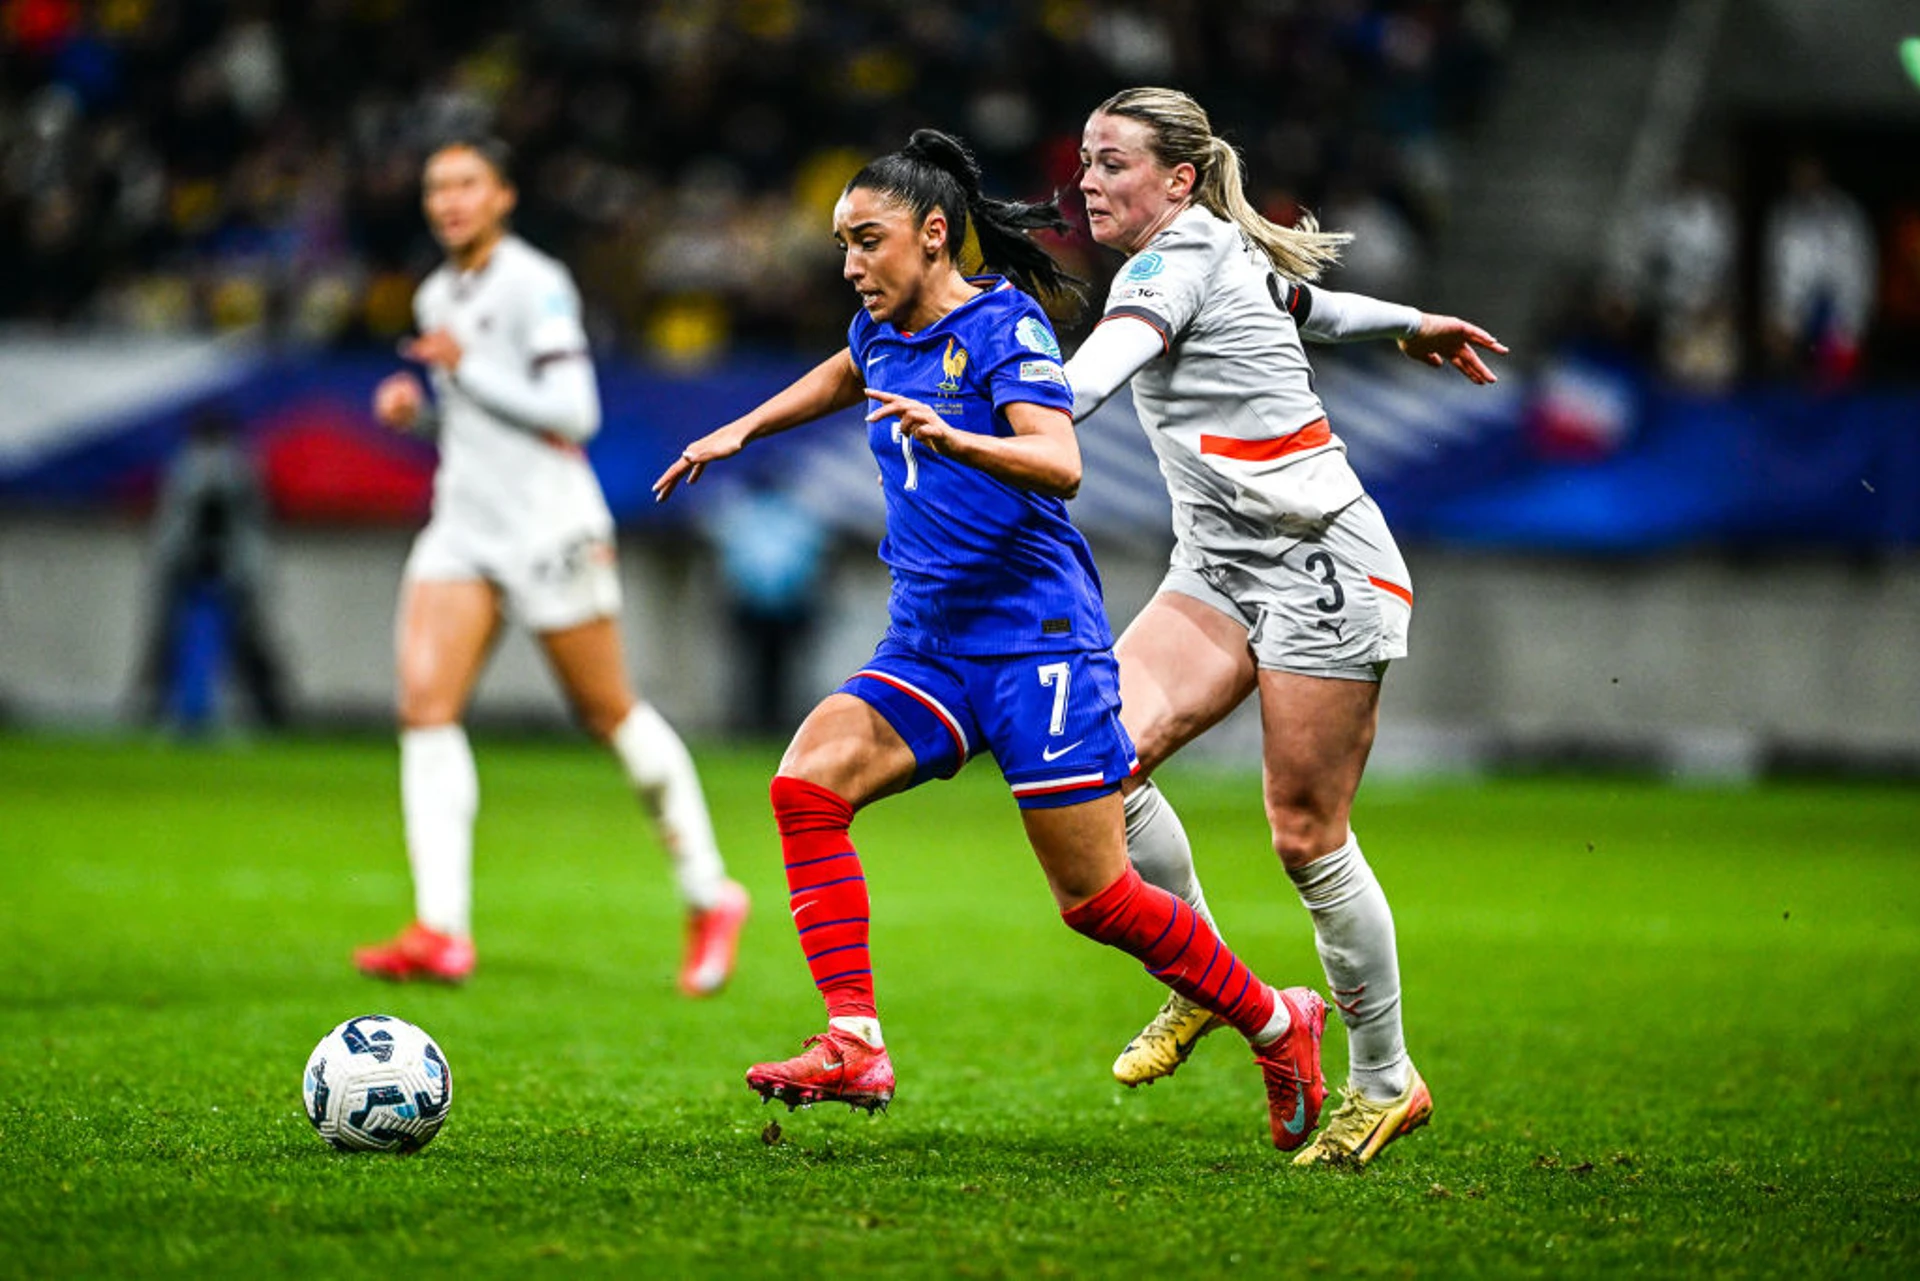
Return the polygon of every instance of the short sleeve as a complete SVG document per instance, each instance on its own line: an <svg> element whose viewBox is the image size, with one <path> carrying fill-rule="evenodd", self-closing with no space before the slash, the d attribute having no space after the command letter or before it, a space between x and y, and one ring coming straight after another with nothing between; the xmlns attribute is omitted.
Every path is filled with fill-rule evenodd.
<svg viewBox="0 0 1920 1281"><path fill-rule="evenodd" d="M563 271L541 273L530 282L532 294L530 305L532 319L528 331L528 354L536 359L585 353L589 346L582 322L579 296L573 284Z"/></svg>
<svg viewBox="0 0 1920 1281"><path fill-rule="evenodd" d="M995 357L986 378L990 398L996 410L1009 403L1034 403L1071 412L1073 398L1062 364L1060 349L1052 327L1038 307L1030 303L1009 317L1009 326L996 336L990 348Z"/></svg>
<svg viewBox="0 0 1920 1281"><path fill-rule="evenodd" d="M1203 303L1219 253L1219 241L1206 233L1211 229L1196 220L1183 219L1164 231L1141 252L1128 261L1111 284L1104 317L1133 316L1155 326L1168 346L1187 328Z"/></svg>

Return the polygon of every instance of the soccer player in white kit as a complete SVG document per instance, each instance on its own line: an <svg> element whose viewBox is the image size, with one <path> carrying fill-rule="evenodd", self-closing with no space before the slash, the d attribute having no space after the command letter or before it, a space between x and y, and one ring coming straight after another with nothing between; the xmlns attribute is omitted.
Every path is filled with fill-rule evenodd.
<svg viewBox="0 0 1920 1281"><path fill-rule="evenodd" d="M1096 108L1083 131L1081 187L1094 240L1130 255L1112 284L1103 320L1067 366L1077 422L1130 380L1136 409L1170 488L1176 542L1167 579L1118 642L1123 723L1137 744L1141 767L1126 797L1129 853L1143 877L1207 912L1180 820L1146 775L1258 690L1262 714L1264 798L1275 848L1313 919L1318 951L1350 1037L1346 1098L1296 1163L1367 1163L1390 1141L1427 1121L1433 1100L1405 1049L1392 913L1347 821L1376 728L1380 682L1389 661L1404 656L1413 600L1411 578L1381 514L1356 477L1317 397L1302 342L1394 337L1410 356L1436 366L1449 363L1477 384L1495 381L1474 347L1506 350L1484 331L1461 320L1309 286L1347 237L1268 223L1244 199L1238 156L1192 99L1176 90L1126 90ZM1113 1065L1116 1077L1131 1086L1172 1073L1214 1020L1176 995Z"/></svg>
<svg viewBox="0 0 1920 1281"><path fill-rule="evenodd" d="M415 889L416 919L394 941L357 950L354 962L364 973L390 979L464 980L475 966L470 924L472 833L478 806L478 781L461 717L506 613L532 631L587 731L611 748L656 824L689 911L680 984L691 997L717 992L730 975L749 900L743 888L727 877L692 760L676 733L652 706L637 700L625 672L617 618L621 602L610 513L581 445L600 427L600 407L576 290L567 269L509 232L506 223L516 201L501 143L479 140L450 143L429 156L423 178L424 214L448 259L422 283L413 301L419 336L401 351L430 370L433 405L413 373L395 373L376 387L373 413L390 429L436 434L440 451L431 520L414 544L403 577L397 636L402 799L406 840Z"/></svg>

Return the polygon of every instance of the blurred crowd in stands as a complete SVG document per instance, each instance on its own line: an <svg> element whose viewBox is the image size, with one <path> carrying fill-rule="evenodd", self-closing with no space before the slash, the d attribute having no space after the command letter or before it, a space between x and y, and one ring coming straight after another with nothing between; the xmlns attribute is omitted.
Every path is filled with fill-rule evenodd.
<svg viewBox="0 0 1920 1281"><path fill-rule="evenodd" d="M1726 145L1709 138L1667 187L1619 227L1599 280L1588 337L1610 343L1678 385L1711 391L1726 387L1743 374L1785 378L1834 391L1859 380L1876 341L1885 365L1920 341L1920 200L1890 202L1878 218L1837 180L1816 150L1767 142L1749 150L1749 163L1762 158L1775 179L1740 178Z"/></svg>
<svg viewBox="0 0 1920 1281"><path fill-rule="evenodd" d="M534 5L457 0L0 0L0 321L96 324L168 333L258 328L296 345L386 344L411 326L410 292L437 258L418 211L418 174L425 152L447 136L488 131L514 147L522 232L571 264L583 288L595 341L610 350L693 364L729 351L832 341L851 314L826 226L833 199L855 166L926 124L958 131L977 147L995 192L1032 197L1072 186L1085 113L1117 88L1150 82L1189 88L1246 154L1253 198L1277 220L1310 206L1328 223L1362 233L1343 281L1348 287L1404 294L1445 215L1460 133L1495 83L1509 14L1505 0L1035 0L917 0L546 0ZM1079 233L1055 245L1089 279L1111 270Z"/></svg>

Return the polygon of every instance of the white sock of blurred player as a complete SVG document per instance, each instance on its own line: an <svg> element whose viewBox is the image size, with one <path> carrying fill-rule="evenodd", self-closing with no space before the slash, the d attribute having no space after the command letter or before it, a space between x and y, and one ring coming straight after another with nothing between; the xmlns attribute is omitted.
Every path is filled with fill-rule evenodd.
<svg viewBox="0 0 1920 1281"><path fill-rule="evenodd" d="M679 736L650 703L638 703L611 735L610 743L632 784L656 822L662 840L670 854L680 892L690 908L708 910L721 902L728 882L694 763Z"/></svg>
<svg viewBox="0 0 1920 1281"><path fill-rule="evenodd" d="M1215 922L1195 871L1190 842L1177 813L1150 780L1124 798L1127 855L1143 880L1180 898L1218 932Z"/></svg>
<svg viewBox="0 0 1920 1281"><path fill-rule="evenodd" d="M1332 995L1349 1033L1349 1084L1370 1100L1391 1100L1405 1091L1411 1079L1411 1064L1405 1048L1394 923L1388 902L1351 829L1346 843L1332 853L1289 874L1312 917L1317 947Z"/></svg>
<svg viewBox="0 0 1920 1281"><path fill-rule="evenodd" d="M460 724L403 730L400 736L402 805L408 855L413 877L417 919L431 929L460 938L471 936L472 836L479 798L478 780L468 740Z"/></svg>

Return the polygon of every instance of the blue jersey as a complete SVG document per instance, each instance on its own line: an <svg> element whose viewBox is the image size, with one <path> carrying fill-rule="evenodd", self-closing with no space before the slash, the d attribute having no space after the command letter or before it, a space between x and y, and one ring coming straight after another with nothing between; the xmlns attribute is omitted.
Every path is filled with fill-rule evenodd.
<svg viewBox="0 0 1920 1281"><path fill-rule="evenodd" d="M894 418L869 424L869 442L880 468L887 509L887 531L879 553L892 572L889 637L924 652L957 655L998 655L1110 648L1112 641L1092 554L1060 499L1014 487L973 467L935 454L900 434ZM1037 304L1002 277L975 278L983 290L924 330L910 335L860 312L848 330L851 354L868 387L921 400L956 429L1003 437L1013 435L1004 408L1022 401L1071 412L1072 399L1051 325Z"/></svg>

